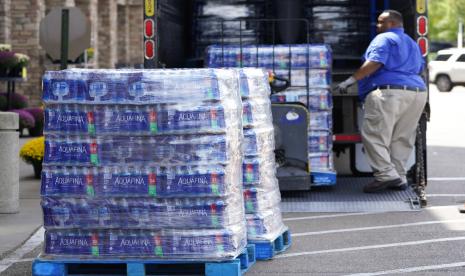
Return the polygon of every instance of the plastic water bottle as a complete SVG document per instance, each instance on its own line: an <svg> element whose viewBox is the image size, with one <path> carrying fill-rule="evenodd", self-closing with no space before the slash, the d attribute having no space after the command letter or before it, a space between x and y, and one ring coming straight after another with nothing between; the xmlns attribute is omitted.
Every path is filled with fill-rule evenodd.
<svg viewBox="0 0 465 276"><path fill-rule="evenodd" d="M309 131L308 136L308 147L309 153L329 152L330 149L331 151L330 136L331 138L329 131L318 131L314 130L316 131Z"/></svg>
<svg viewBox="0 0 465 276"><path fill-rule="evenodd" d="M108 255L113 256L126 256L145 257L153 255L154 247L154 241L152 232L148 231L134 230L127 230L123 231L119 230L113 230L109 232Z"/></svg>
<svg viewBox="0 0 465 276"><path fill-rule="evenodd" d="M68 256L93 256L95 257L100 256L103 242L102 243L103 238L96 232L77 230L67 231L53 230L51 231L46 231L45 235L44 252L49 255Z"/></svg>
<svg viewBox="0 0 465 276"><path fill-rule="evenodd" d="M260 179L259 178L259 166L258 161L257 161L252 158L246 158L244 159L243 168L243 185L252 185L258 183Z"/></svg>

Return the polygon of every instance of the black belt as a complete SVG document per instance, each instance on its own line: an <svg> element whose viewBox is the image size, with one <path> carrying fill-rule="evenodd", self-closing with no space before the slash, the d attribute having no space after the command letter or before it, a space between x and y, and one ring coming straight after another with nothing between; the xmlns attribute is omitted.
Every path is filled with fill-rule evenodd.
<svg viewBox="0 0 465 276"><path fill-rule="evenodd" d="M417 92L426 92L426 89L415 87L408 86L404 85L381 85L376 87L378 88L376 89L381 89L379 90L386 89L394 89L405 90Z"/></svg>

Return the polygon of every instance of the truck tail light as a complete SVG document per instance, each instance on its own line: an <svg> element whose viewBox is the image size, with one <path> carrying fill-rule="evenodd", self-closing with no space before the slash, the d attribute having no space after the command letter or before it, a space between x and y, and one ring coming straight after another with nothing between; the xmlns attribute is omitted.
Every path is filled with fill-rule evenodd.
<svg viewBox="0 0 465 276"><path fill-rule="evenodd" d="M421 36L425 36L428 32L428 19L424 16L419 16L417 19L417 33Z"/></svg>
<svg viewBox="0 0 465 276"><path fill-rule="evenodd" d="M146 19L144 22L144 36L147 38L152 38L154 35L154 21L151 19Z"/></svg>
<svg viewBox="0 0 465 276"><path fill-rule="evenodd" d="M148 59L153 59L154 55L154 51L155 47L154 42L153 40L146 40L145 43L145 48L144 50L145 54L145 58Z"/></svg>
<svg viewBox="0 0 465 276"><path fill-rule="evenodd" d="M422 55L425 56L428 54L428 39L425 37L419 37L417 41L418 44L420 48Z"/></svg>
<svg viewBox="0 0 465 276"><path fill-rule="evenodd" d="M359 143L363 140L362 139L360 134L336 134L333 136L333 140L334 142L345 143Z"/></svg>

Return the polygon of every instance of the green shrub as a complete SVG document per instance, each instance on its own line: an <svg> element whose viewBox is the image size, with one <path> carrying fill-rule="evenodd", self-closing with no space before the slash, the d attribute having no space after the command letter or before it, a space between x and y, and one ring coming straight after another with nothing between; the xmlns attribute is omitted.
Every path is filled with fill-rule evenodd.
<svg viewBox="0 0 465 276"><path fill-rule="evenodd" d="M22 109L28 107L27 98L23 95L18 93L14 93L12 94L11 95L11 105L10 103L11 108L9 109ZM6 100L7 98L7 93L0 93L0 96L3 96Z"/></svg>

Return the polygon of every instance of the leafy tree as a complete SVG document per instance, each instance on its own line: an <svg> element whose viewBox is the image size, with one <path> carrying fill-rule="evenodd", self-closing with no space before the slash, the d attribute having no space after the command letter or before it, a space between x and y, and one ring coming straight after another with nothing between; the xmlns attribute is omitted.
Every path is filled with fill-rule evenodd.
<svg viewBox="0 0 465 276"><path fill-rule="evenodd" d="M456 43L457 40L458 24L461 21L465 23L465 0L428 0L429 29L430 39L436 41L442 41L447 42Z"/></svg>

